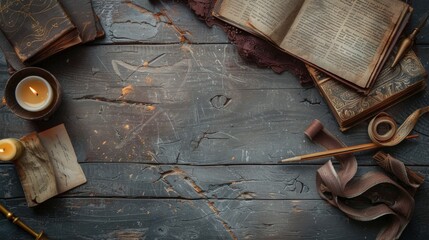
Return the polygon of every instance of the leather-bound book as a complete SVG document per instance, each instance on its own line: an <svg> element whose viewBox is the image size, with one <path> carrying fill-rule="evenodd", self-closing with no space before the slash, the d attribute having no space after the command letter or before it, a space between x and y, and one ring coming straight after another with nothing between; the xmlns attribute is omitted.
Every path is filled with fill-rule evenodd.
<svg viewBox="0 0 429 240"><path fill-rule="evenodd" d="M12 46L17 56L23 63L30 64L37 62L62 50L82 42L79 36L79 32L67 14L57 0L21 0L19 1L7 0L2 2L0 10L1 17L0 20L0 28Z"/></svg>
<svg viewBox="0 0 429 240"><path fill-rule="evenodd" d="M341 131L344 131L383 110L424 89L426 85L426 80L427 74L419 59L412 50L409 52L396 67L390 68L393 59L391 57L382 70L373 87L367 95L360 94L353 89L342 83L333 79L315 68L307 66L308 70L320 92L329 106L339 125Z"/></svg>
<svg viewBox="0 0 429 240"><path fill-rule="evenodd" d="M89 42L93 40L98 37L97 20L95 15L93 11L92 4L91 0L78 0L80 1L72 0L58 0L63 7L73 22L76 26L78 30L83 43Z"/></svg>
<svg viewBox="0 0 429 240"><path fill-rule="evenodd" d="M99 18L94 12L95 24L96 26L97 36L95 37L100 38L105 36L105 33Z"/></svg>

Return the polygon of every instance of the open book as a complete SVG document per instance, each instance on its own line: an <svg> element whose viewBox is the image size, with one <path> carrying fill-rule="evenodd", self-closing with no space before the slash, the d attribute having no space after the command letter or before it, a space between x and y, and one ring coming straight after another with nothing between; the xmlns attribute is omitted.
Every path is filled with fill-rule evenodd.
<svg viewBox="0 0 429 240"><path fill-rule="evenodd" d="M284 0L280 1L268 0L218 0L213 10L213 15L229 23L249 32L267 39L284 51L323 71L333 77L340 80L362 92L367 92L380 72L396 41L409 19L412 9L409 5L398 0Z"/></svg>
<svg viewBox="0 0 429 240"><path fill-rule="evenodd" d="M25 148L23 155L18 160L14 161L17 172L21 182L27 203L29 207L34 207L50 198L76 187L86 182L86 178L78 162L71 142L67 132L63 124L39 133L33 132L20 139Z"/></svg>

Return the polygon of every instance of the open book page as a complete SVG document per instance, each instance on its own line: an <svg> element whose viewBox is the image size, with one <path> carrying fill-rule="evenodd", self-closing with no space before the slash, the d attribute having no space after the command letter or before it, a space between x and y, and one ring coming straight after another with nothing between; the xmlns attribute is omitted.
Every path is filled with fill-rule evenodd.
<svg viewBox="0 0 429 240"><path fill-rule="evenodd" d="M28 206L33 207L45 201L50 198L82 184L86 182L86 178L79 164L67 132L63 124L39 133L32 133L20 139L25 148L24 154L14 162L24 191Z"/></svg>
<svg viewBox="0 0 429 240"><path fill-rule="evenodd" d="M259 34L250 27L248 23L250 12L255 8L256 0L218 0L215 6L213 11L213 15L235 26L254 34Z"/></svg>
<svg viewBox="0 0 429 240"><path fill-rule="evenodd" d="M25 150L22 156L14 162L25 196L28 206L31 207L35 206L52 197L58 194L53 167L46 150L40 141L36 133L32 133L20 139L23 144L25 149Z"/></svg>
<svg viewBox="0 0 429 240"><path fill-rule="evenodd" d="M301 7L305 0L284 0L280 1L264 0L257 0L249 16L249 20L248 21L250 25L263 35L265 36L278 45L280 45L285 36L292 24Z"/></svg>
<svg viewBox="0 0 429 240"><path fill-rule="evenodd" d="M287 34L280 47L306 61L311 63L333 75L339 76L362 88L367 88L370 79L384 54L386 45L395 34L394 30L404 15L404 11L408 11L408 5L399 1L381 0L306 0L305 1L291 28Z"/></svg>
<svg viewBox="0 0 429 240"><path fill-rule="evenodd" d="M45 147L52 163L56 181L58 193L62 193L73 188L78 186L86 182L86 178L80 166L77 161L77 158L72 145L69 137L65 128L63 124L57 126L40 133L38 135L42 143Z"/></svg>

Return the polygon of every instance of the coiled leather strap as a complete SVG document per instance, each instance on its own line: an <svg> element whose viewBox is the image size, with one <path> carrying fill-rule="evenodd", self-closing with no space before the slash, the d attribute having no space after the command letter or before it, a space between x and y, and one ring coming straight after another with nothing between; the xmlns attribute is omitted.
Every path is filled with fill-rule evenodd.
<svg viewBox="0 0 429 240"><path fill-rule="evenodd" d="M413 195L424 179L420 174L414 172L406 167L402 162L383 153L378 153L375 158L380 165L398 178L400 182L395 181L384 172L376 171L371 172L359 177L355 177L357 169L357 162L355 157L351 154L342 155L335 157L341 165L337 171L330 160L317 170L316 183L320 196L332 205L338 208L351 218L361 221L370 221L386 215L390 216L391 222L380 231L376 239L398 239L404 229L410 220L414 205ZM320 121L316 120L306 129L305 133L310 139L328 149L340 148L346 145L337 139L324 128Z"/></svg>
<svg viewBox="0 0 429 240"><path fill-rule="evenodd" d="M394 119L388 114L383 112L375 116L370 122L368 128L368 132L369 136L373 142L383 146L393 146L399 143L407 137L414 127L421 116L429 111L429 106L415 110L411 115L410 114L407 118L399 128L398 128ZM384 124L389 125L389 130L383 134L379 133L378 128Z"/></svg>

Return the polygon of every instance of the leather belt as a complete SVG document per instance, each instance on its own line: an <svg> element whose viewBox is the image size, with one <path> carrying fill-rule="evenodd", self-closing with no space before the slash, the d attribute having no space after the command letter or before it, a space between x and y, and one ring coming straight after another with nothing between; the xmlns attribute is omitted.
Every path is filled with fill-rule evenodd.
<svg viewBox="0 0 429 240"><path fill-rule="evenodd" d="M391 221L378 234L377 239L397 239L400 235L410 220L414 207L414 201L413 197L416 190L424 181L424 177L408 168L400 161L382 152L378 152L374 157L375 161L387 172L375 171L364 174L363 176L355 177L358 165L355 157L351 154L340 155L335 157L339 164L339 168L337 171L330 160L317 170L316 183L320 196L332 205L338 208L351 218L361 221L370 221L383 216L389 216ZM314 120L312 124L306 129L305 134L314 142L321 145L327 149L333 149L347 146L336 138L324 128L320 121ZM394 130L390 133L388 132L382 135L381 139L394 139L391 141L387 140L388 144L393 144L412 130L407 127L402 127L405 123L398 129L390 122L387 124ZM378 124L385 123L387 118L383 118L378 121L372 121L371 127L377 127ZM424 113L415 111L412 115L414 119ZM412 120L407 121L410 117L406 121L408 125L417 122ZM388 115L384 114L381 116L385 117ZM428 107L425 111L429 111Z"/></svg>

